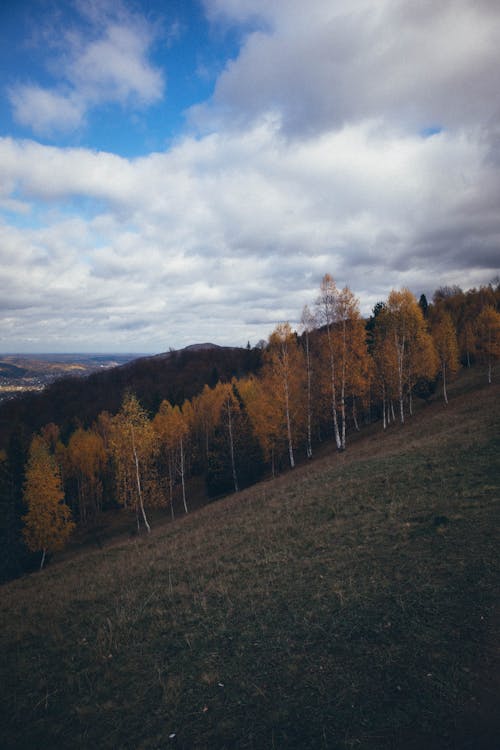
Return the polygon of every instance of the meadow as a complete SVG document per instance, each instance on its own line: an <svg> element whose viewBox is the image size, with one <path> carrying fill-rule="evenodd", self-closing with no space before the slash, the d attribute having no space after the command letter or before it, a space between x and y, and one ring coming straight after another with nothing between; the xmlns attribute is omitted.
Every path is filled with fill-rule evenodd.
<svg viewBox="0 0 500 750"><path fill-rule="evenodd" d="M500 729L497 712L500 620L499 613L500 386L484 384L477 371L464 371L451 387L448 407L437 398L422 407L404 426L393 425L384 433L379 422L370 426L341 453L326 447L321 457L278 477L211 504L171 524L158 525L150 536L123 539L100 549L88 549L1 587L0 746L4 748L128 748L136 750L175 748L328 748L334 750L437 749L484 750L496 748Z"/></svg>

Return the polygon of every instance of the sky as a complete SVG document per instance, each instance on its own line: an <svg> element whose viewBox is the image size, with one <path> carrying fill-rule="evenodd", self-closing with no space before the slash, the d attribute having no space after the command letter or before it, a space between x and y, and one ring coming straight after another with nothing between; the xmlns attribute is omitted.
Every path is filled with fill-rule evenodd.
<svg viewBox="0 0 500 750"><path fill-rule="evenodd" d="M355 292L365 315L394 288L409 287L417 297L445 285L469 288L494 281L500 269L500 7L496 0L275 0L4 0L0 5L0 352L160 352L202 342L240 346L266 339L277 323L287 321L297 328L305 303L313 307L325 272Z"/></svg>

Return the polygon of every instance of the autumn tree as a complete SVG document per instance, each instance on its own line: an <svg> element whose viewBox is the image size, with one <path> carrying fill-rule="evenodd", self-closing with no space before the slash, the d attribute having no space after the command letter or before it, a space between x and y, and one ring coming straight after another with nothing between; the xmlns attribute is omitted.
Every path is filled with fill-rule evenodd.
<svg viewBox="0 0 500 750"><path fill-rule="evenodd" d="M450 376L457 372L459 368L458 345L456 331L449 313L443 311L432 327L432 335L439 363L439 371L443 380L443 395L445 403L448 404L447 387L447 381Z"/></svg>
<svg viewBox="0 0 500 750"><path fill-rule="evenodd" d="M339 387L339 401L341 425L341 447L344 451L346 447L346 401L349 394L354 400L357 393L362 396L368 386L369 368L365 326L359 311L359 301L346 285L336 296L334 308L335 327L333 333L334 356L337 362ZM355 419L355 409L353 413Z"/></svg>
<svg viewBox="0 0 500 750"><path fill-rule="evenodd" d="M184 511L188 512L186 496L186 456L189 437L191 420L188 415L189 402L185 402L182 411L177 405L173 406L169 401L164 400L161 404L158 412L153 421L153 427L158 437L158 448L166 463L169 488L169 498L172 516L174 516L173 505L173 493L178 478L180 481Z"/></svg>
<svg viewBox="0 0 500 750"><path fill-rule="evenodd" d="M262 377L250 376L238 382L238 389L252 426L252 430L258 441L264 460L270 464L272 475L276 475L277 460L283 444L282 409L279 402L274 398L273 391L268 388L268 381L265 370Z"/></svg>
<svg viewBox="0 0 500 750"><path fill-rule="evenodd" d="M23 518L25 525L23 533L27 547L33 552L42 551L40 570L44 565L46 553L56 551L63 548L75 526L71 518L71 512L69 508L64 502L64 494L59 469L53 456L49 451L46 441L41 436L35 436L31 443L26 471L26 477L24 489L24 499L29 511Z"/></svg>
<svg viewBox="0 0 500 750"><path fill-rule="evenodd" d="M432 341L428 333L421 309L412 293L407 288L400 291L394 290L390 293L385 308L378 317L378 322L384 327L390 346L393 350L396 368L400 421L404 424L404 399L406 393L409 397L410 415L412 411L412 389L419 377L434 377L437 367L436 356Z"/></svg>
<svg viewBox="0 0 500 750"><path fill-rule="evenodd" d="M307 440L306 447L307 457L311 458L313 454L312 445L312 404L313 392L312 385L313 375L311 345L311 335L316 326L316 319L306 304L302 310L301 323L304 353L304 359L306 378L306 401L307 423Z"/></svg>
<svg viewBox="0 0 500 750"><path fill-rule="evenodd" d="M237 492L255 482L261 477L263 467L262 454L241 392L242 382L234 378L230 383L219 383L216 388L222 397L220 411L209 454L206 478L208 494L212 497L233 491Z"/></svg>
<svg viewBox="0 0 500 750"><path fill-rule="evenodd" d="M97 515L102 510L102 502L103 488L102 479L107 459L103 438L97 431L78 428L70 437L67 448L66 460L68 476L75 481L80 523L85 524L94 521Z"/></svg>
<svg viewBox="0 0 500 750"><path fill-rule="evenodd" d="M151 529L146 513L146 505L160 504L163 499L160 494L155 470L155 460L157 447L154 430L145 411L133 394L126 394L120 410L113 418L111 424L110 447L114 460L117 483L117 499L125 507L135 511L137 528L140 529L141 518L148 533Z"/></svg>
<svg viewBox="0 0 500 750"><path fill-rule="evenodd" d="M325 274L321 282L319 295L316 300L316 305L318 324L324 328L326 339L326 358L329 386L329 398L334 430L335 441L338 449L342 449L342 443L340 435L337 412L337 398L338 378L336 364L336 356L334 342L334 328L336 317L338 290L335 282L333 278L330 274Z"/></svg>
<svg viewBox="0 0 500 750"><path fill-rule="evenodd" d="M500 313L497 312L492 305L486 305L479 314L476 322L477 348L479 359L487 365L487 371L488 383L492 383L492 371L494 362L500 357Z"/></svg>
<svg viewBox="0 0 500 750"><path fill-rule="evenodd" d="M288 323L282 323L277 326L270 336L268 346L264 354L264 365L262 371L262 380L278 407L282 424L282 433L286 440L289 460L291 469L295 466L294 446L299 436L303 431L304 421L304 401L303 397L304 387L304 376L303 353L298 345L296 336Z"/></svg>

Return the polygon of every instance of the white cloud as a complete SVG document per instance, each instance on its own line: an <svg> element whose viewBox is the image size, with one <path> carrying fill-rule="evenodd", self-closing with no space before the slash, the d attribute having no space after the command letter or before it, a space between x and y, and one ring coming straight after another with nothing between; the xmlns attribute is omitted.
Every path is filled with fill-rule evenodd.
<svg viewBox="0 0 500 750"><path fill-rule="evenodd" d="M85 103L73 94L63 94L33 85L20 85L9 89L9 97L13 110L15 120L22 125L30 128L38 135L46 135L52 133L55 128L61 132L73 130L81 126L84 119L85 109Z"/></svg>
<svg viewBox="0 0 500 750"><path fill-rule="evenodd" d="M153 27L142 18L128 12L119 3L115 8L105 3L100 7L94 3L81 6L81 12L91 24L49 36L48 66L55 80L53 88L19 82L8 87L8 95L15 120L38 135L47 135L75 130L84 124L86 114L93 108L104 103L115 102L128 107L140 107L150 105L162 99L165 86L164 76L161 70L153 66L148 58L155 36Z"/></svg>
<svg viewBox="0 0 500 750"><path fill-rule="evenodd" d="M322 274L328 271L359 294L365 313L393 287L408 286L419 295L447 283L467 287L488 282L498 271L500 236L500 146L496 73L499 52L492 42L500 30L498 6L485 0L414 3L409 0L354 0L350 3L292 0L205 0L213 23L240 24L249 30L238 57L228 65L217 82L213 101L196 112L200 124L218 126L209 134L182 138L166 151L135 159L79 148L58 148L10 138L0 139L0 205L21 213L0 225L0 298L6 324L0 328L0 348L29 347L35 337L43 347L159 351L203 340L239 345L260 340L281 320L297 321L304 303L313 303ZM107 98L124 104L155 101L162 84L147 62L151 30L136 21L131 38L129 16L89 3L88 19L105 18L100 34L72 40L64 79L82 98L86 108ZM433 125L441 129L429 138L421 132ZM105 59L108 63L106 76L95 73Z"/></svg>
<svg viewBox="0 0 500 750"><path fill-rule="evenodd" d="M264 113L273 113L280 119L284 132L293 135L317 133L355 121L382 117L414 131L433 125L450 128L497 119L500 113L497 77L499 65L500 10L498 3L467 0L446 0L436 3L407 0L354 0L348 3L326 0L307 3L294 0L257 1L251 4L238 0L205 0L212 19L225 18L226 22L243 23L256 15L260 20L257 29L249 33L237 58L229 62L217 83L214 98L209 107L196 108L193 114L198 123L209 126L231 117L238 126L258 118Z"/></svg>
<svg viewBox="0 0 500 750"><path fill-rule="evenodd" d="M199 139L187 138L167 152L131 160L83 149L61 149L7 139L0 140L1 198L7 200L14 195L31 205L33 217L43 215L40 227L4 226L0 245L3 273L0 283L5 317L20 320L16 335L28 329L46 337L48 320L61 347L92 348L92 340L105 348L159 351L203 339L239 345L265 337L280 319L297 321L303 304L314 300L321 275L329 270L341 284L348 283L361 298L365 312L394 286L409 285L417 294L448 282L465 286L487 282L495 274L495 255L500 235L500 220L495 209L500 197L500 182L495 166L485 158L487 147L467 134L442 133L427 139L380 130L378 123L368 123L293 142L282 137L270 120L240 134L219 133ZM78 217L81 199L86 204L87 220Z"/></svg>

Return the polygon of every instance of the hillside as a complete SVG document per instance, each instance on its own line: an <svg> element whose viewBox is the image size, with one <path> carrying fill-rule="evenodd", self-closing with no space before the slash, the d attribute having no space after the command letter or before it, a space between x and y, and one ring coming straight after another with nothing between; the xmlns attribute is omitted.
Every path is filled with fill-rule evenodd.
<svg viewBox="0 0 500 750"><path fill-rule="evenodd" d="M0 448L5 448L15 429L22 429L22 440L28 441L31 434L50 422L56 422L66 436L77 424L91 425L101 411L117 412L126 391L133 391L148 410L155 411L163 398L179 404L201 391L205 383L213 385L220 379L229 380L234 376L256 371L260 365L261 352L256 349L221 347L211 344L190 345L184 349L136 359L117 366L95 372L85 377L61 377L48 385L40 393L28 393L0 404Z"/></svg>
<svg viewBox="0 0 500 750"><path fill-rule="evenodd" d="M454 383L448 408L438 401L423 407L404 427L394 425L384 434L376 423L343 454L330 452L314 462L204 508L174 523L156 528L152 535L89 552L3 586L0 620L3 688L0 744L6 748L363 748L494 749L500 728L494 708L498 682L500 622L495 604L499 593L498 512L500 469L500 387L477 385L467 371Z"/></svg>

